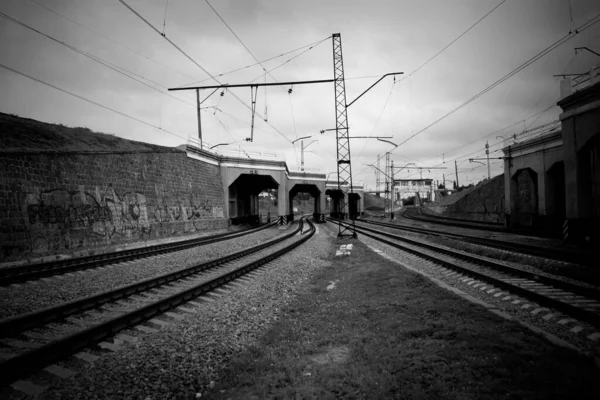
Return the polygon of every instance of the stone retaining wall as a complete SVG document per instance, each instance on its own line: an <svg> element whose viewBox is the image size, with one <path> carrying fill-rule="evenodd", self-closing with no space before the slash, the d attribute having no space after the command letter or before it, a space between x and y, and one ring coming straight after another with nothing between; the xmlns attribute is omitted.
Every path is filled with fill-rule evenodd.
<svg viewBox="0 0 600 400"><path fill-rule="evenodd" d="M169 148L156 151L94 154L74 153L0 154L0 262L46 257L81 255L112 250L127 244L225 228L228 224L219 167L188 158L185 152Z"/></svg>
<svg viewBox="0 0 600 400"><path fill-rule="evenodd" d="M462 219L477 221L483 221L503 223L504 219L504 175L502 174L480 184L470 192L455 202L444 206L437 206L434 204L428 208L445 216Z"/></svg>

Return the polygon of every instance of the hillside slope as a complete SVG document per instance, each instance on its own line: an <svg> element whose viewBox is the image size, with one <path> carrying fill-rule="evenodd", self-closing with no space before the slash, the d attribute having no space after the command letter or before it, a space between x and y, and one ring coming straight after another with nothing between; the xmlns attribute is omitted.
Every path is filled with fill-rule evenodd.
<svg viewBox="0 0 600 400"><path fill-rule="evenodd" d="M1 152L108 152L131 151L167 151L176 149L121 138L110 134L95 132L87 128L77 127L69 127L59 124L52 124L0 112L0 132Z"/></svg>
<svg viewBox="0 0 600 400"><path fill-rule="evenodd" d="M379 197L373 194L368 193L364 193L364 206L365 210L381 210L381 212L384 208L385 203L385 199L383 197Z"/></svg>

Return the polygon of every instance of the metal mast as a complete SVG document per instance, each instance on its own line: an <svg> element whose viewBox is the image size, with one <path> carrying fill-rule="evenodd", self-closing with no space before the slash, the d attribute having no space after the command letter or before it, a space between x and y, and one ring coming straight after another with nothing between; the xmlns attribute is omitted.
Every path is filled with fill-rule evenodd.
<svg viewBox="0 0 600 400"><path fill-rule="evenodd" d="M347 219L346 209L350 204L350 197L353 193L352 173L351 169L350 146L345 85L342 50L341 37L339 33L332 34L333 48L334 73L335 87L336 134L337 144L337 161L338 183L338 191L343 195L340 200L341 214L341 219ZM338 224L339 228L338 237L347 236L356 238L356 235L353 215L351 215L351 221L349 225Z"/></svg>
<svg viewBox="0 0 600 400"><path fill-rule="evenodd" d="M386 161L385 172L386 176L385 187L385 197L384 216L386 211L389 207L389 197L390 189L391 185L390 178L392 175L390 173L391 168L390 161L390 153L386 151Z"/></svg>
<svg viewBox="0 0 600 400"><path fill-rule="evenodd" d="M380 175L380 159L379 155L378 155L376 173L376 191L380 197L381 176Z"/></svg>

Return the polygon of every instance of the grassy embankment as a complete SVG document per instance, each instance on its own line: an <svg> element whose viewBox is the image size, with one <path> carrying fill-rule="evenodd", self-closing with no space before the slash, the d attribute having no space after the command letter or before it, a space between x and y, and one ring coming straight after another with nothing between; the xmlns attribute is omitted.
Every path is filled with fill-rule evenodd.
<svg viewBox="0 0 600 400"><path fill-rule="evenodd" d="M355 241L351 257L334 258L334 247L330 257L331 265L314 278L307 293L285 309L283 314L256 346L234 358L222 380L207 397L230 399L296 398L322 398L483 399L497 399L600 398L598 372L590 361L568 350L555 347L516 323L507 321L441 289L424 278L376 255L361 243ZM334 281L335 289L326 289Z"/></svg>

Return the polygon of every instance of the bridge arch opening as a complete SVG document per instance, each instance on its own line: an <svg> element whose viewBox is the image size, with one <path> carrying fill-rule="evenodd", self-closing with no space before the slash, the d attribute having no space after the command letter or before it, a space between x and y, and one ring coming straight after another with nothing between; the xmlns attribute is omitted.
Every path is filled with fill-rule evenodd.
<svg viewBox="0 0 600 400"><path fill-rule="evenodd" d="M295 214L298 215L311 213L317 222L323 222L322 219L324 220L323 214L324 210L321 210L321 201L320 197L323 195L316 184L303 183L305 184L294 184L289 193L289 210L288 220L293 220ZM296 200L296 205L294 204L294 200Z"/></svg>
<svg viewBox="0 0 600 400"><path fill-rule="evenodd" d="M229 214L232 224L253 223L258 223L260 219L259 194L264 191L269 190L277 190L279 185L274 178L268 175L248 174L240 174L228 188L228 194Z"/></svg>

